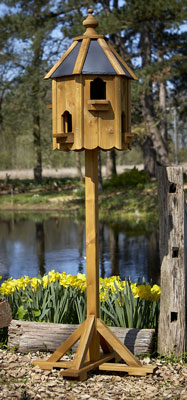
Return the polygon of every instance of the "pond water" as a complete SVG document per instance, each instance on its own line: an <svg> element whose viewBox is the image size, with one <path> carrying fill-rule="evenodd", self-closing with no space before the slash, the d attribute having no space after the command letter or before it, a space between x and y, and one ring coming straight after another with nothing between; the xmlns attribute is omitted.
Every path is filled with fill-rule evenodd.
<svg viewBox="0 0 187 400"><path fill-rule="evenodd" d="M85 224L85 222L74 217L65 217L56 213L24 215L20 213L0 216L0 273L4 281L10 277L17 278L24 275L37 276L39 273L43 275L53 269L59 272L65 272L71 274L86 273ZM137 220L133 225L128 222L110 225L106 223L99 223L100 263L100 274L102 277L114 275L119 275L122 279L129 278L134 282L144 277L147 282L159 283L160 269L158 235L158 228L151 232L147 232Z"/></svg>

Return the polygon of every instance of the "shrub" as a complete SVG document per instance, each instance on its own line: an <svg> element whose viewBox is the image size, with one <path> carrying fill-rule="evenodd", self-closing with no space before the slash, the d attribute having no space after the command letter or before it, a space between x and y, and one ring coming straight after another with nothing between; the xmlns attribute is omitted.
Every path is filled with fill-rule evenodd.
<svg viewBox="0 0 187 400"><path fill-rule="evenodd" d="M150 179L147 173L142 170L140 172L138 169L134 168L132 169L123 173L119 175L112 175L112 177L104 183L104 186L107 187L131 188L135 187L139 189L142 189L146 183L147 183L151 180Z"/></svg>

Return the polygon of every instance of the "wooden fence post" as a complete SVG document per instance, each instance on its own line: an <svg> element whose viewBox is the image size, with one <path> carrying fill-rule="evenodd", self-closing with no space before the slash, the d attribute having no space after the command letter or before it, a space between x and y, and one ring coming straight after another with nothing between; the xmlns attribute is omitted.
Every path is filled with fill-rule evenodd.
<svg viewBox="0 0 187 400"><path fill-rule="evenodd" d="M187 236L187 216L185 210L186 206L184 198L183 175L183 168L178 166L173 167L160 167L158 171L158 186L159 208L160 242L161 274L161 294L160 313L158 335L158 351L163 354L168 354L174 352L175 355L179 355L185 352L187 327Z"/></svg>

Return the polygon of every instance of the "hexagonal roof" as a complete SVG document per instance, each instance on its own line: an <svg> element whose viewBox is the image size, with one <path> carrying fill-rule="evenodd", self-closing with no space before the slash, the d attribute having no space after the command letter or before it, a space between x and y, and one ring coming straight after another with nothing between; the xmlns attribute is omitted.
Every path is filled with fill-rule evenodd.
<svg viewBox="0 0 187 400"><path fill-rule="evenodd" d="M132 70L127 65L125 62L103 35L98 35L94 28L99 24L92 14L94 10L88 9L88 17L83 21L83 25L87 28L84 34L73 39L75 40L65 53L55 65L51 69L44 79L52 78L52 79L79 74L113 75L120 75L137 81L137 78Z"/></svg>

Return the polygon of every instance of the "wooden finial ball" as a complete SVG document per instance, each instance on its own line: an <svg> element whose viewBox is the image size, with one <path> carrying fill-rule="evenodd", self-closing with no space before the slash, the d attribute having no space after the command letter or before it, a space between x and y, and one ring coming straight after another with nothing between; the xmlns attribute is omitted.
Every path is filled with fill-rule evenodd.
<svg viewBox="0 0 187 400"><path fill-rule="evenodd" d="M88 9L88 14L87 18L83 21L83 26L85 26L87 28L93 28L97 27L98 23L94 16L92 15L93 13L93 9Z"/></svg>

